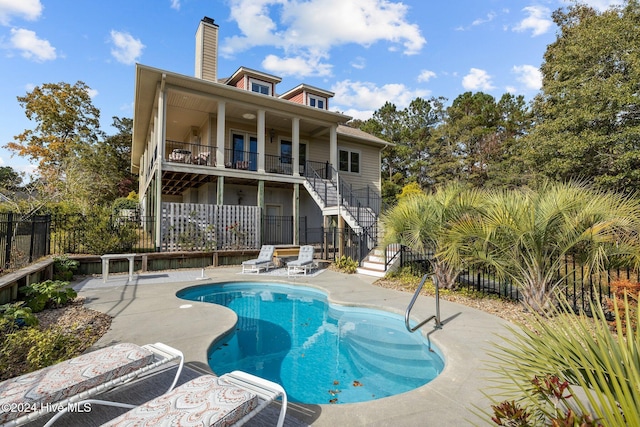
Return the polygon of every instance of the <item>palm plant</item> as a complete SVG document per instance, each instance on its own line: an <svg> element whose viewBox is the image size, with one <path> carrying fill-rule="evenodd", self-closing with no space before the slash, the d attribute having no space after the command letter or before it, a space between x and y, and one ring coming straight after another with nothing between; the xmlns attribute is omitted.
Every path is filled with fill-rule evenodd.
<svg viewBox="0 0 640 427"><path fill-rule="evenodd" d="M575 183L546 183L537 190L498 191L487 194L483 211L474 216L467 216L456 222L449 232L447 245L443 245L440 257L454 264L459 264L463 259L472 260L495 269L499 277L508 280L520 289L525 304L533 310L541 313L549 309L554 302L553 292L563 281L569 272L561 273L563 263L567 257L578 258L586 267L586 273L603 271L612 261L629 263L637 268L640 260L640 207L636 200L616 194L596 191L583 184Z"/></svg>
<svg viewBox="0 0 640 427"><path fill-rule="evenodd" d="M601 305L595 304L591 307L595 315L594 319L561 312L571 309L566 301L561 301L560 309L554 309L554 321L550 323L549 318L538 315L531 328L518 329L509 327L511 334L489 354L493 357L488 363L487 369L494 374L491 386L484 392L493 403L491 412L481 411L497 425L612 426L640 426L640 357L640 331L631 326L630 316L636 316L635 321L640 321L640 312L630 310L629 301L625 298L622 303L625 308L613 312L615 316L615 333L611 332Z"/></svg>
<svg viewBox="0 0 640 427"><path fill-rule="evenodd" d="M463 266L463 262L456 263L446 260L439 255L447 241L446 236L450 228L463 217L477 213L480 208L482 197L481 193L477 190L466 188L456 182L439 187L431 194L420 193L410 195L404 198L382 218L382 225L385 232L383 244L400 243L424 255L429 261L440 287L450 289L455 287L457 277Z"/></svg>

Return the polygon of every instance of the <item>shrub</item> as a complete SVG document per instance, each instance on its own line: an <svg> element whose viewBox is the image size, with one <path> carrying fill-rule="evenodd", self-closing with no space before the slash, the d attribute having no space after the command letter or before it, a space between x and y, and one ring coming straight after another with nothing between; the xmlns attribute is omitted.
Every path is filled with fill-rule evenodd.
<svg viewBox="0 0 640 427"><path fill-rule="evenodd" d="M349 257L343 255L342 257L335 261L335 264L338 269L346 273L351 274L355 273L359 265L358 262Z"/></svg>
<svg viewBox="0 0 640 427"><path fill-rule="evenodd" d="M611 288L614 298L606 298L607 309L611 312L617 311L619 315L620 321L623 327L623 331L627 331L627 320L632 331L637 330L637 321L638 299L640 291L640 283L634 282L627 279L611 282ZM628 301L629 313L629 317L625 316L625 301ZM615 320L611 320L609 324L613 331L616 327ZM616 300L614 304L614 299Z"/></svg>
<svg viewBox="0 0 640 427"><path fill-rule="evenodd" d="M54 269L53 276L54 280L69 281L73 279L73 275L80 265L79 261L70 259L67 255L63 255L58 257L54 257Z"/></svg>
<svg viewBox="0 0 640 427"><path fill-rule="evenodd" d="M49 328L45 330L31 327L20 329L0 337L0 381L22 373L34 371L70 358L77 354L82 343L80 338L65 332L58 328Z"/></svg>
<svg viewBox="0 0 640 427"><path fill-rule="evenodd" d="M39 312L43 310L47 307L57 307L65 304L76 298L77 292L69 287L69 282L54 280L48 280L43 282L28 285L20 288L20 291L27 297L26 304L33 312Z"/></svg>
<svg viewBox="0 0 640 427"><path fill-rule="evenodd" d="M38 319L34 316L30 307L24 306L24 302L19 302L15 303L0 305L0 319L6 320L9 324L3 324L0 329L3 333L7 333L15 326L33 326L38 324Z"/></svg>
<svg viewBox="0 0 640 427"><path fill-rule="evenodd" d="M133 247L138 240L137 225L131 223L114 221L109 209L99 208L95 208L87 217L87 225L83 243L88 252L95 254L116 253L122 253L131 251Z"/></svg>

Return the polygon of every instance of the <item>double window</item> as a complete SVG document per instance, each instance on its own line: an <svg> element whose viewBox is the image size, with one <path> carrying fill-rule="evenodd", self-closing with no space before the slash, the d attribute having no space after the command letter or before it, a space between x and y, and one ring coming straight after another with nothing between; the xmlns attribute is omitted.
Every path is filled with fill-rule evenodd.
<svg viewBox="0 0 640 427"><path fill-rule="evenodd" d="M292 148L292 142L290 141L282 140L280 143L280 159L282 163L288 164L292 163L292 157L293 153ZM306 162L306 143L299 143L299 165L304 166Z"/></svg>
<svg viewBox="0 0 640 427"><path fill-rule="evenodd" d="M360 152L342 149L339 149L339 171L344 172L360 173Z"/></svg>
<svg viewBox="0 0 640 427"><path fill-rule="evenodd" d="M309 106L321 109L325 109L325 100L324 98L313 95L308 95L308 104Z"/></svg>
<svg viewBox="0 0 640 427"><path fill-rule="evenodd" d="M253 92L260 93L266 95L271 95L271 84L268 83L263 81L250 78L249 81L249 86L251 91Z"/></svg>

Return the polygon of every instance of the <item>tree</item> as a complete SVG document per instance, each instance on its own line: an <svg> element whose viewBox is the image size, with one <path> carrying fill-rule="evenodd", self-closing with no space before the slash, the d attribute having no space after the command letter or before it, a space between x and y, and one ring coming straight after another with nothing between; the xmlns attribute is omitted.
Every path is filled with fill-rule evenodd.
<svg viewBox="0 0 640 427"><path fill-rule="evenodd" d="M17 172L12 168L8 166L0 166L0 192L14 192L20 189L22 182L22 178L21 174Z"/></svg>
<svg viewBox="0 0 640 427"><path fill-rule="evenodd" d="M542 91L534 100L535 127L526 139L526 159L530 169L546 177L564 181L574 178L587 179L601 188L631 192L640 190L640 104L637 99L640 88L640 6L637 0L628 0L622 7L610 9L601 13L583 4L575 4L567 9L554 11L553 18L559 29L557 40L548 46L541 69L543 80Z"/></svg>
<svg viewBox="0 0 640 427"><path fill-rule="evenodd" d="M562 269L566 258L573 258L585 265L587 273L605 271L614 261L637 268L640 264L640 205L638 200L614 193L596 190L582 183L546 183L536 190L527 189L494 191L488 193L483 202L483 210L454 223L446 236L447 240L439 254L441 258L454 265L464 262L491 267L497 272L499 278L508 280L519 288L526 306L535 312L546 313L554 304L554 292L570 272Z"/></svg>
<svg viewBox="0 0 640 427"><path fill-rule="evenodd" d="M36 87L25 96L17 98L20 105L24 108L27 118L37 123L35 129L26 130L21 134L14 137L16 141L8 142L4 147L20 155L38 163L39 172L44 176L51 176L56 177L63 176L70 162L82 147L94 144L101 134L99 127L99 110L93 106L89 93L90 88L83 82L78 81L74 86L67 83L48 83Z"/></svg>
<svg viewBox="0 0 640 427"><path fill-rule="evenodd" d="M465 264L459 260L449 260L441 256L447 242L448 230L457 222L467 216L478 212L482 200L481 193L475 190L466 188L455 182L438 188L431 194L419 193L402 198L399 203L382 217L383 228L385 231L384 244L400 243L424 255L431 265L435 276L440 287L452 290L456 285L456 279Z"/></svg>

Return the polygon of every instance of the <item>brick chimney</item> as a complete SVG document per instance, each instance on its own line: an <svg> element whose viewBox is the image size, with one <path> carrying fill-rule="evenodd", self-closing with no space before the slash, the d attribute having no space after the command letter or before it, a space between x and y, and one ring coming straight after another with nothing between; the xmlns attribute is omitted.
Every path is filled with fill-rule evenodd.
<svg viewBox="0 0 640 427"><path fill-rule="evenodd" d="M218 40L218 25L215 24L213 19L205 16L200 22L196 34L195 69L195 77L210 81L217 82L217 62Z"/></svg>

